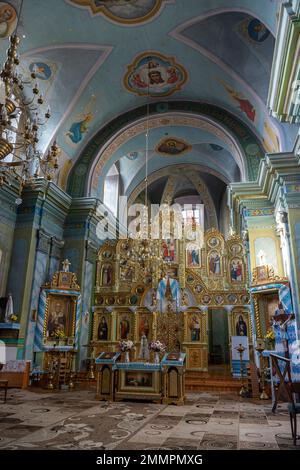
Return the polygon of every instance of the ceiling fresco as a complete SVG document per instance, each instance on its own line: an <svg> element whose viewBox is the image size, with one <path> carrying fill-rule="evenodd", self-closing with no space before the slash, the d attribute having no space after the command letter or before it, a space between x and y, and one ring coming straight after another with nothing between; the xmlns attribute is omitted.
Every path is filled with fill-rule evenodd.
<svg viewBox="0 0 300 470"><path fill-rule="evenodd" d="M183 66L182 66L176 62L175 58L163 56L163 55L156 52L148 52L140 55L134 60L132 64L128 66L128 70L124 78L124 84L126 89L131 92L141 95L155 97L164 96L168 96L181 89L184 84L187 80L187 73Z"/></svg>
<svg viewBox="0 0 300 470"><path fill-rule="evenodd" d="M72 3L81 7L88 8L92 14L97 14L101 13L109 19L118 23L131 25L144 23L157 14L166 0L68 0Z"/></svg>
<svg viewBox="0 0 300 470"><path fill-rule="evenodd" d="M191 160L206 152L210 167L219 153L219 165L226 169L233 162L240 172L240 178L254 179L263 153L291 150L298 130L298 125L285 125L270 117L266 104L276 29L277 1L264 0L81 0L24 1L20 14L20 0L0 1L0 61L4 60L8 36L14 29L19 15L18 34L21 38L20 55L25 77L34 68L39 78L39 86L51 108L52 117L39 142L40 150L44 153L54 136L62 149L59 182L74 195L99 194L102 180L114 161L120 161L128 189L131 183L127 176L130 164L132 176L144 170L139 166L144 154L144 144L138 139L124 143L114 150L110 146L117 135L145 117L148 102L152 113L163 118L168 112L200 114L214 121L215 130L194 139L193 126L183 126L169 129L169 136L159 135L151 144L153 167L170 165L172 157L156 151L163 139L172 137L185 142L193 148L173 158ZM220 131L237 144L235 149L217 136ZM226 179L236 178L238 173L232 168L226 173ZM244 154L244 163L237 164L237 153ZM209 143L223 148L219 152L209 148Z"/></svg>
<svg viewBox="0 0 300 470"><path fill-rule="evenodd" d="M17 25L18 19L18 14L16 10L13 6L6 2L0 2L0 39L4 39L9 37L14 31Z"/></svg>

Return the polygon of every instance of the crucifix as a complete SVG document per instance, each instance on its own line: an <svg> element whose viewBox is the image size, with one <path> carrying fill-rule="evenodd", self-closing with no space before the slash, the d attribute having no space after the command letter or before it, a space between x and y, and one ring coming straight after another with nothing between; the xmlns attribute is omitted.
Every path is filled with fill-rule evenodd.
<svg viewBox="0 0 300 470"><path fill-rule="evenodd" d="M71 264L68 259L65 259L62 263L64 273L65 272L69 272L70 266Z"/></svg>

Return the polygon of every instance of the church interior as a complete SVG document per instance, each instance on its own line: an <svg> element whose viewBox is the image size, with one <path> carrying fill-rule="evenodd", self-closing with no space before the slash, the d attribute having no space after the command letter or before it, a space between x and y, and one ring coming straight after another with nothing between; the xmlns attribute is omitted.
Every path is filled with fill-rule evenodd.
<svg viewBox="0 0 300 470"><path fill-rule="evenodd" d="M300 0L23 0L0 1L0 450L194 451L199 450L300 450L297 422L300 405Z"/></svg>

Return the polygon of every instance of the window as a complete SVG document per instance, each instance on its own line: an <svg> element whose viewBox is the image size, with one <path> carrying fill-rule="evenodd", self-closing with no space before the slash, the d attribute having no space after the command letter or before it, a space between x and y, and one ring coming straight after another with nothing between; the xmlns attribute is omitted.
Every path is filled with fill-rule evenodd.
<svg viewBox="0 0 300 470"><path fill-rule="evenodd" d="M105 179L104 186L104 203L111 211L115 216L117 215L118 207L119 185L119 172L116 166L117 165L113 165L109 171Z"/></svg>

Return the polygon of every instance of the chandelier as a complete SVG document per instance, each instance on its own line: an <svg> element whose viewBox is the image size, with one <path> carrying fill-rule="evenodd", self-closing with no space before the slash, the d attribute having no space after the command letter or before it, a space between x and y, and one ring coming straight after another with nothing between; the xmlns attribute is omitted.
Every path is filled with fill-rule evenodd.
<svg viewBox="0 0 300 470"><path fill-rule="evenodd" d="M60 150L55 140L51 145L45 156L38 148L42 128L47 122L51 116L50 109L45 105L43 96L39 89L35 67L31 72L30 77L24 78L19 71L20 60L17 52L20 41L19 37L15 34L10 37L6 60L0 73L0 187L5 183L11 183L13 179L18 180L20 187L20 194L25 183L32 182L38 177L43 176L48 180L52 179L58 168L58 158Z"/></svg>

